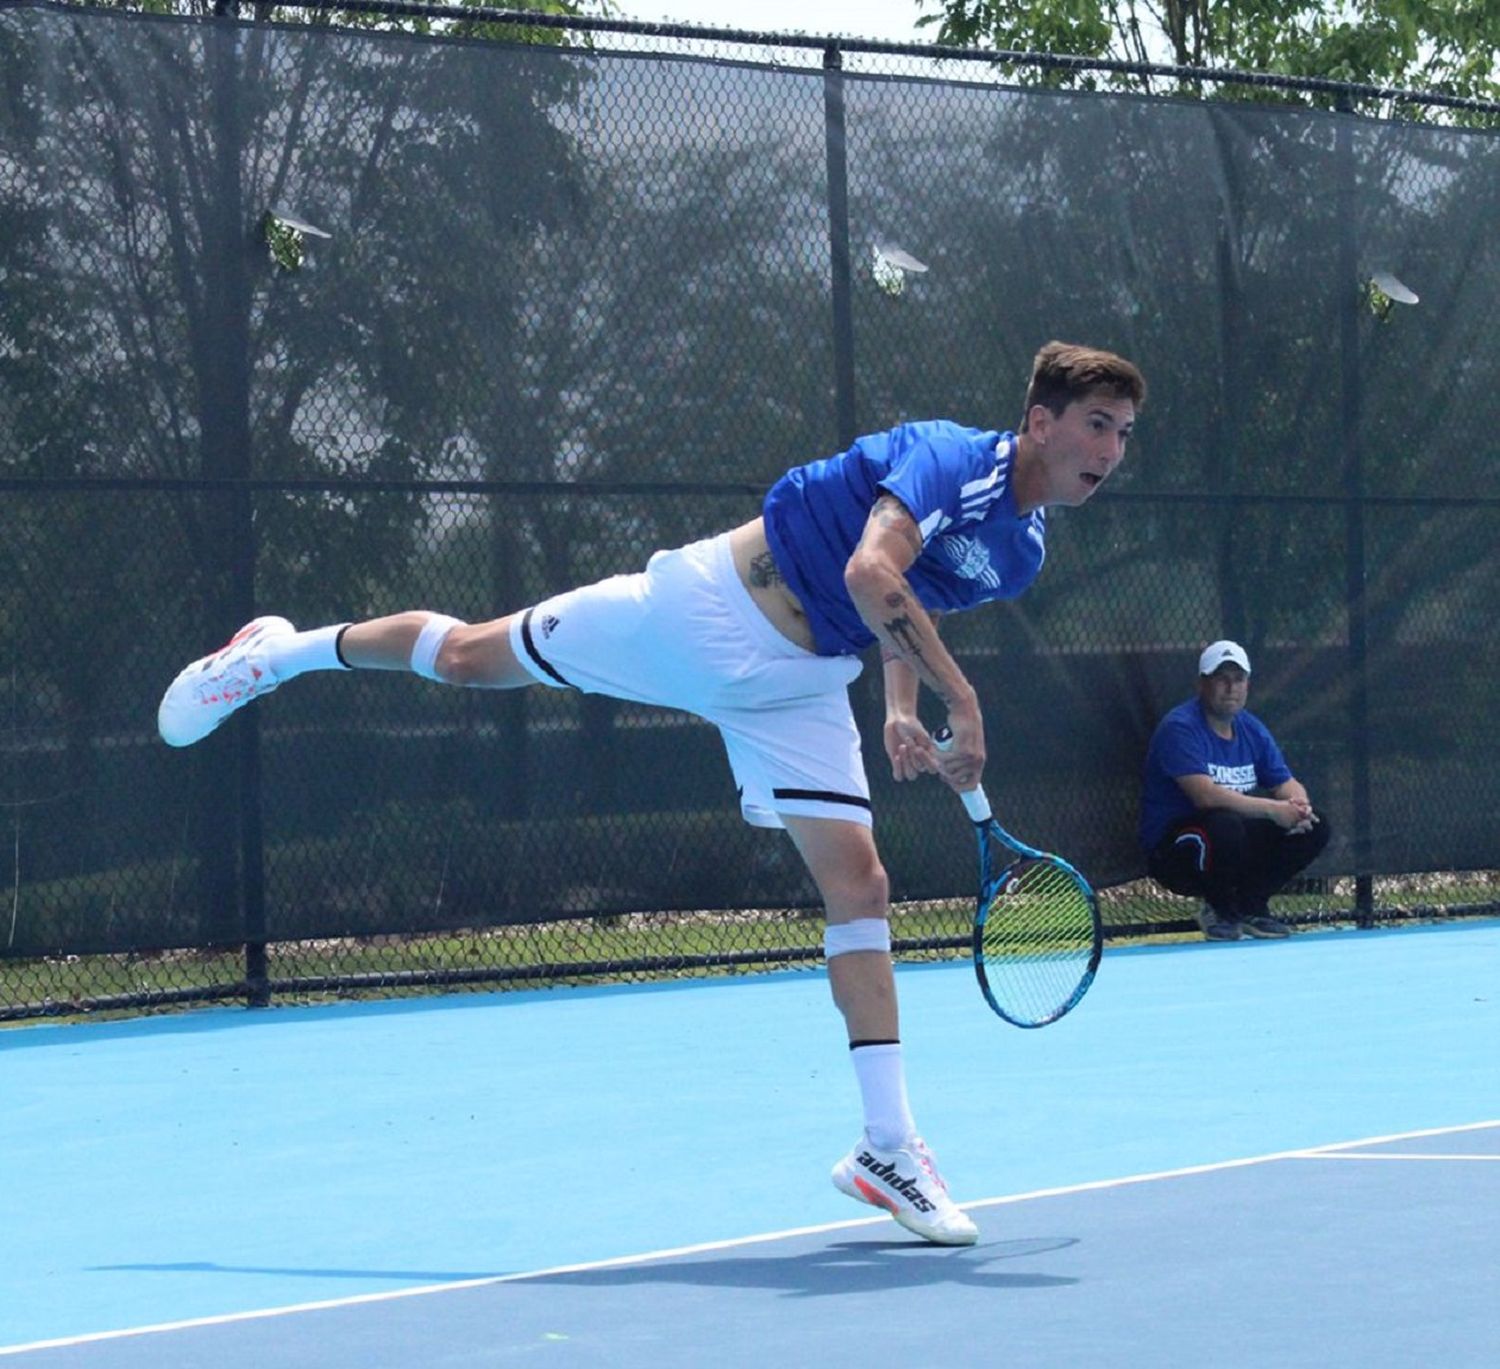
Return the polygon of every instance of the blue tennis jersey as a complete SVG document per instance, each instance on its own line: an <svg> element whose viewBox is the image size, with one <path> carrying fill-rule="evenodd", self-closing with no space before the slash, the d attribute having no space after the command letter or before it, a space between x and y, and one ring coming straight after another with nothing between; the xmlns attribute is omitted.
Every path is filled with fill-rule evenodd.
<svg viewBox="0 0 1500 1369"><path fill-rule="evenodd" d="M859 615L844 585L845 568L865 529L871 509L883 492L897 497L918 524L924 547L906 576L923 607L945 613L1019 595L1036 578L1045 557L1045 516L1041 508L1019 517L1009 481L1017 448L1014 434L980 430L939 419L906 424L859 439L843 454L791 469L769 490L763 507L766 536L777 566L805 609L819 655L855 654L877 640Z"/></svg>
<svg viewBox="0 0 1500 1369"><path fill-rule="evenodd" d="M1257 788L1271 790L1293 776L1272 734L1258 718L1243 709L1234 719L1232 739L1221 738L1208 723L1196 696L1171 709L1156 727L1147 752L1139 834L1142 847L1150 852L1176 821L1194 814L1196 808L1176 780L1181 775L1204 774L1223 786L1245 794Z"/></svg>

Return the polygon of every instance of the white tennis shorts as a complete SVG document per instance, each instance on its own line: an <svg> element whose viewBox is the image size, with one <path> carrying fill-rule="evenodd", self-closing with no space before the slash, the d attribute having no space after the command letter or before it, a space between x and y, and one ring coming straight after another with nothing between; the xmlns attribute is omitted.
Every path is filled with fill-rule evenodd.
<svg viewBox="0 0 1500 1369"><path fill-rule="evenodd" d="M517 658L540 684L688 711L719 727L747 821L759 827L782 827L784 815L840 819L871 825L869 789L847 690L862 668L858 658L819 656L787 640L757 607L735 571L727 534L653 555L644 572L615 577L550 598L515 616L510 641Z"/></svg>

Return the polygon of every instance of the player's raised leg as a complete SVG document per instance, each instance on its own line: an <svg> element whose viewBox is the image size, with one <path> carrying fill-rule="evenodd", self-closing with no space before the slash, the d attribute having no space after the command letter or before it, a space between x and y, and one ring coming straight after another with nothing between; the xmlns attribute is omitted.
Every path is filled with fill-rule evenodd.
<svg viewBox="0 0 1500 1369"><path fill-rule="evenodd" d="M864 1108L865 1130L853 1148L833 1169L833 1182L845 1194L888 1211L899 1223L936 1244L971 1245L979 1235L973 1221L953 1203L931 1154L918 1133L909 1107L899 1035L899 1010L890 949L888 881L869 827L858 823L783 815L783 820L818 887L826 908L825 954L834 1001L845 1019L851 1056Z"/></svg>
<svg viewBox="0 0 1500 1369"><path fill-rule="evenodd" d="M183 747L203 739L243 705L269 693L295 676L317 670L375 669L409 671L431 680L474 687L513 688L531 684L534 678L517 663L510 641L511 616L472 626L445 615L416 610L358 623L335 624L299 633L287 619L271 616L258 618L241 628L222 648L185 666L167 689L158 708L158 732L172 746Z"/></svg>

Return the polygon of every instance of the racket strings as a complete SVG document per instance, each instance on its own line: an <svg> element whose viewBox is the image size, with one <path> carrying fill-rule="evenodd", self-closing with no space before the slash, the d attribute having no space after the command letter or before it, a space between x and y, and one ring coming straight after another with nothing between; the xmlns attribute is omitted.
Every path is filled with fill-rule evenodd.
<svg viewBox="0 0 1500 1369"><path fill-rule="evenodd" d="M985 974L996 993L1016 1015L1037 1022L1048 1021L1076 1001L1081 980L1085 983L1097 951L1095 914L1091 898L1077 876L1058 863L1046 859L1021 861L998 881L980 935Z"/></svg>

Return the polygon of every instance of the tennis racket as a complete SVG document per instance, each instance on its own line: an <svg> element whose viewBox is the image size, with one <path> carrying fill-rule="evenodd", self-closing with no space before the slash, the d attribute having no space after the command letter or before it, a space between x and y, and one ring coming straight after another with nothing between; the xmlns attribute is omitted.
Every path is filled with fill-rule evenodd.
<svg viewBox="0 0 1500 1369"><path fill-rule="evenodd" d="M980 879L973 929L973 959L979 985L989 1006L1003 1019L1021 1028L1037 1028L1056 1021L1079 1003L1093 981L1103 950L1102 922L1092 886L1074 867L1055 855L1037 850L1014 838L995 819L982 785L959 795L977 831ZM933 735L937 747L945 751L952 747L952 733L946 726Z"/></svg>

